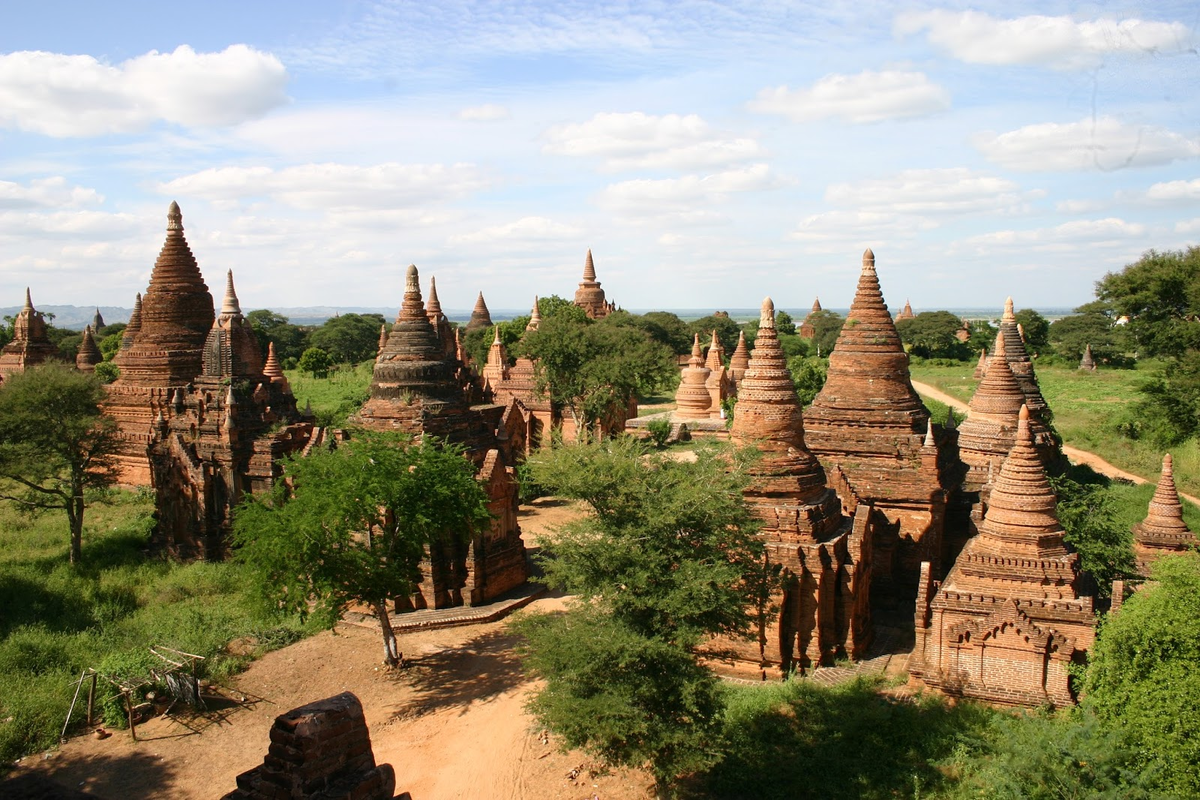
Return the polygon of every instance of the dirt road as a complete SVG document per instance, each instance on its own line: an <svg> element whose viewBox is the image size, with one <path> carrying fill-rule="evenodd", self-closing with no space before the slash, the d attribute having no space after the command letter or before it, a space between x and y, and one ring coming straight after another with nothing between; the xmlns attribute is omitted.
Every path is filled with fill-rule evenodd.
<svg viewBox="0 0 1200 800"><path fill-rule="evenodd" d="M1107 477L1126 480L1136 484L1142 484L1151 482L1144 478L1119 468L1093 453L1063 444L1062 451L1073 463L1086 465ZM957 411L964 412L969 411L967 404L929 385L912 380L912 385L917 392L947 405ZM1200 499L1181 492L1179 496L1199 506Z"/></svg>

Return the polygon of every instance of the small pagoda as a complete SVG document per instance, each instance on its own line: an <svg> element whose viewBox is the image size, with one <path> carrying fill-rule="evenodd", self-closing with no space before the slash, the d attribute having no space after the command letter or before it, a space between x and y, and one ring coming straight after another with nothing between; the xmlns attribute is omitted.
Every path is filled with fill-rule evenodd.
<svg viewBox="0 0 1200 800"><path fill-rule="evenodd" d="M42 313L37 311L32 303L30 291L27 287L24 305L13 320L13 337L0 351L0 384L7 376L44 363L63 360L57 347L49 340L47 324Z"/></svg>
<svg viewBox="0 0 1200 800"><path fill-rule="evenodd" d="M596 273L592 253L589 248L586 256L582 279L574 297L574 304L583 309L588 317L592 319L600 319L615 311L615 304L606 300L605 293L596 277Z"/></svg>
<svg viewBox="0 0 1200 800"><path fill-rule="evenodd" d="M1149 575L1151 565L1164 554L1181 552L1192 549L1197 545L1197 537L1187 526L1183 518L1183 509L1174 480L1172 455L1166 453L1163 458L1162 469L1154 494L1150 501L1146 518L1133 526L1134 550L1138 573L1144 577Z"/></svg>

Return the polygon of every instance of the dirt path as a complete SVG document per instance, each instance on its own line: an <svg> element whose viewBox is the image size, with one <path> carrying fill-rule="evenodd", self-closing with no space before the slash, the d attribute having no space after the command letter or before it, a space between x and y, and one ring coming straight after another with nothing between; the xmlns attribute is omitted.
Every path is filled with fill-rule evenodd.
<svg viewBox="0 0 1200 800"><path fill-rule="evenodd" d="M1063 444L1062 451L1074 463L1087 465L1099 473L1111 478L1127 480L1136 484L1143 484L1151 482L1144 478L1124 470L1108 462L1096 454ZM912 380L912 385L917 392L947 405L957 411L968 412L968 406L961 401L929 385ZM1200 499L1190 495L1180 492L1180 497L1200 506Z"/></svg>
<svg viewBox="0 0 1200 800"><path fill-rule="evenodd" d="M346 624L262 657L234 680L210 714L185 720L157 718L138 727L139 741L132 741L127 731L117 731L105 740L80 735L52 753L29 756L17 769L41 771L68 787L88 790L106 799L171 798L175 800L213 800L234 789L236 775L261 763L268 746L268 731L275 717L291 708L348 690L358 695L364 707L377 762L394 765L398 791L409 791L415 800L498 798L504 800L591 800L641 800L653 782L648 775L633 770L593 777L591 760L579 752L558 753L554 741L547 741L523 707L533 685L522 673L508 621L403 634L399 642L412 666L393 672L380 667L381 642L378 633ZM522 510L521 524L532 546L552 528L579 515L580 507L549 498ZM561 609L562 598L548 597L531 605L533 613Z"/></svg>

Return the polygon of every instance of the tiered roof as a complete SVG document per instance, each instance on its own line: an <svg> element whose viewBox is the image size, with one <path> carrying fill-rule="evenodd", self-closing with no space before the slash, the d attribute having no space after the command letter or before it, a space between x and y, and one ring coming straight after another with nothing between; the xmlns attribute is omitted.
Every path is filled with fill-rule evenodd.
<svg viewBox="0 0 1200 800"><path fill-rule="evenodd" d="M582 279L576 292L574 298L575 305L583 309L589 318L598 319L604 317L612 311L613 307L606 299L605 293L596 277L596 273L592 253L589 248L586 256Z"/></svg>
<svg viewBox="0 0 1200 800"><path fill-rule="evenodd" d="M1000 325L1000 331L1005 339L1006 357L1031 413L1048 422L1049 409L1038 385L1032 361L1026 348L1022 331L1016 320L1012 298L1008 296Z"/></svg>
<svg viewBox="0 0 1200 800"><path fill-rule="evenodd" d="M842 523L840 502L833 490L827 487L825 471L805 445L805 433L800 404L775 329L775 311L770 297L763 301L755 349L739 387L739 398L731 430L731 439L740 446L753 445L762 450L763 458L752 470L753 482L746 499L763 519L768 538L798 541L820 541L838 530Z"/></svg>
<svg viewBox="0 0 1200 800"><path fill-rule="evenodd" d="M234 286L231 269L227 274L226 289L220 314L216 318L205 342L202 360L202 376L209 379L258 378L263 374L263 361L256 335L242 313Z"/></svg>

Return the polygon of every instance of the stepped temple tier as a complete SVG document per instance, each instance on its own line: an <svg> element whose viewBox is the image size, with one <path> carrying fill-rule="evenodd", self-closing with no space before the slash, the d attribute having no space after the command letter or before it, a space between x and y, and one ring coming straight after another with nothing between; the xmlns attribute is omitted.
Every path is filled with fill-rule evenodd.
<svg viewBox="0 0 1200 800"><path fill-rule="evenodd" d="M202 371L203 348L215 320L213 300L185 237L181 211L173 201L168 209L166 239L152 271L149 284L142 297L138 326L127 348L120 350L114 360L120 370L120 376L109 388L105 410L116 419L123 445L118 456L122 482L137 485L150 485L150 468L147 453L152 425L174 390L186 388Z"/></svg>
<svg viewBox="0 0 1200 800"><path fill-rule="evenodd" d="M47 333L47 324L42 314L35 309L32 303L30 291L27 287L24 305L13 321L13 339L0 350L0 383L9 375L46 362L62 360L57 347L49 339Z"/></svg>
<svg viewBox="0 0 1200 800"><path fill-rule="evenodd" d="M892 592L908 603L915 594L921 561L938 562L946 499L939 470L939 454L936 435L927 447L930 415L911 384L908 359L881 291L872 250L864 252L856 293L845 323L830 355L827 381L805 413L807 444L827 468L836 466L845 473L856 494L886 516L890 524L878 527L872 555L877 591Z"/></svg>
<svg viewBox="0 0 1200 800"><path fill-rule="evenodd" d="M1166 553L1187 551L1197 545L1197 537L1184 523L1182 505L1174 482L1172 456L1166 453L1163 459L1161 475L1144 520L1133 527L1135 555L1139 574L1148 577L1151 564Z"/></svg>
<svg viewBox="0 0 1200 800"><path fill-rule="evenodd" d="M1012 297L1007 297L1000 325L1000 332L1005 338L1005 354L1012 372L1025 397L1030 412L1047 424L1051 422L1048 406L1040 391L1032 361L1025 346L1023 332L1016 319Z"/></svg>
<svg viewBox="0 0 1200 800"><path fill-rule="evenodd" d="M615 304L606 300L605 293L596 277L596 273L592 254L589 248L586 256L583 276L574 297L574 304L583 309L589 318L599 319L604 317L616 310Z"/></svg>
<svg viewBox="0 0 1200 800"><path fill-rule="evenodd" d="M1021 406L1015 443L998 474L979 532L965 547L943 583L933 581L929 564L923 564L916 619L917 643L909 670L926 683L950 694L1015 705L1067 705L1075 702L1069 687L1069 664L1080 660L1093 641L1095 624L1093 598L1082 595L1078 555L1067 550L1055 509L1055 498L1033 439L1029 408Z"/></svg>
<svg viewBox="0 0 1200 800"><path fill-rule="evenodd" d="M800 404L776 333L774 305L769 297L763 302L756 345L741 383L731 436L736 445L757 447L763 456L751 470L752 481L745 498L760 520L769 563L780 569L779 582L771 600L779 615L768 622L763 643L726 643L744 660L779 666L783 672L828 663L834 658L861 655L869 636L870 547L873 533L870 504L838 495L827 484L825 470L805 445L805 433ZM851 509L850 516L843 515L843 504Z"/></svg>

